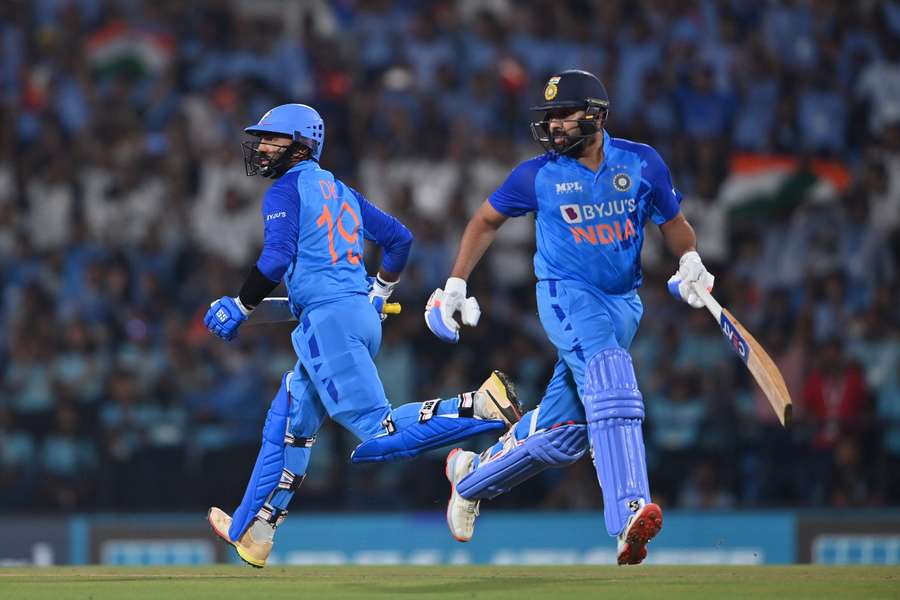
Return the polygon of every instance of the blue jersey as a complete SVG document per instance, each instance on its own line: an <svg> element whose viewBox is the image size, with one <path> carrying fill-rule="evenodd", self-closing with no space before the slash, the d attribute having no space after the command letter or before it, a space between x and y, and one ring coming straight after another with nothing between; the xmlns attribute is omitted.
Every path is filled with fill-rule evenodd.
<svg viewBox="0 0 900 600"><path fill-rule="evenodd" d="M305 307L354 295L368 294L367 275L363 261L364 238L374 241L383 248L383 269L399 274L405 266L413 239L409 230L395 218L378 209L363 196L312 161L303 161L288 171L269 188L263 201L264 245L257 266L261 273L274 282L284 279L295 315Z"/></svg>
<svg viewBox="0 0 900 600"><path fill-rule="evenodd" d="M535 212L536 234L535 274L539 280L578 280L609 294L630 294L642 284L640 260L644 225L649 217L659 226L678 215L681 195L673 186L668 168L655 150L651 146L611 137L603 132L604 159L596 173L571 157L548 153L519 164L500 187L488 198L491 205L502 214L513 217Z"/></svg>

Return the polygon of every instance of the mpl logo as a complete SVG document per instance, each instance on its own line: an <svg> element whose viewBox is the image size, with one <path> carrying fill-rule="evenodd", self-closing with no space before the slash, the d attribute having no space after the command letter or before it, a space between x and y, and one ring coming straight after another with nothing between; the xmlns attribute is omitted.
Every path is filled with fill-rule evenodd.
<svg viewBox="0 0 900 600"><path fill-rule="evenodd" d="M559 194L574 192L581 192L582 188L581 183L576 181L577 182L572 182L556 183L556 193Z"/></svg>
<svg viewBox="0 0 900 600"><path fill-rule="evenodd" d="M570 224L581 223L583 219L580 205L574 204L560 205L560 211L565 222Z"/></svg>
<svg viewBox="0 0 900 600"><path fill-rule="evenodd" d="M735 326L728 318L723 311L720 318L720 327L724 336L730 343L735 352L737 353L744 363L748 362L750 351L748 344L741 335Z"/></svg>

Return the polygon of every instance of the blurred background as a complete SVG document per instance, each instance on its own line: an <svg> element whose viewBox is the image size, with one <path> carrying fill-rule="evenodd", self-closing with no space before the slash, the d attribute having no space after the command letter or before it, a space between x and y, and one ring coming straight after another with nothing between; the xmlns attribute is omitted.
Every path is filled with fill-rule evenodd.
<svg viewBox="0 0 900 600"><path fill-rule="evenodd" d="M708 269L716 275L716 295L761 341L781 368L795 403L796 426L785 432L741 363L730 353L706 311L694 311L668 297L664 282L677 266L651 225L644 248L643 322L631 349L648 411L644 429L654 498L667 509L868 509L900 506L900 316L897 269L900 258L900 2L587 0L336 1L8 0L0 4L0 508L5 515L180 511L201 514L212 503L231 508L238 502L257 451L261 423L281 375L295 363L287 324L246 327L231 345L209 335L200 321L211 299L236 292L261 248L260 198L270 181L246 177L240 154L241 129L281 102L305 102L317 108L327 122L323 166L407 223L417 239L398 293L405 312L386 321L378 367L393 405L473 390L494 367L512 374L527 409L539 402L556 357L535 316L532 218L510 220L469 284L484 310L480 327L465 330L460 346L445 346L426 331L420 314L429 293L446 279L466 219L519 161L541 152L528 133L529 113L550 73L578 67L600 75L611 95L609 134L652 144L669 164ZM320 433L307 477L292 511L442 511L447 494L442 451L410 463L350 468L353 437L330 423ZM602 501L592 466L586 459L568 470L546 472L489 507L599 512ZM370 271L378 265L377 249L369 249Z"/></svg>

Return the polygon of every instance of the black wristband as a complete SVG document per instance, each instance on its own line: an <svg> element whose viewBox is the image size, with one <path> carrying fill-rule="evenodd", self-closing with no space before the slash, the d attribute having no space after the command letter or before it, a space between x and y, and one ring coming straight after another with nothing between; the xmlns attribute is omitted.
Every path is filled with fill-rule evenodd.
<svg viewBox="0 0 900 600"><path fill-rule="evenodd" d="M239 298L242 304L249 310L254 308L277 287L278 282L273 282L260 272L258 268L255 264L241 288L239 294Z"/></svg>

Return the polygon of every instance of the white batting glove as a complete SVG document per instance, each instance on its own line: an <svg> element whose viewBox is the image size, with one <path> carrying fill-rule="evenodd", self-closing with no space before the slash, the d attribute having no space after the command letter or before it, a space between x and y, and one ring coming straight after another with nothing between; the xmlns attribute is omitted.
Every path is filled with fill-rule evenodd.
<svg viewBox="0 0 900 600"><path fill-rule="evenodd" d="M481 312L477 300L473 297L466 298L466 281L460 278L451 277L447 281L444 288L435 290L430 297L427 303L424 315L427 327L440 339L452 343L458 343L460 325L454 317L456 311L460 313L462 324L475 327L480 319Z"/></svg>
<svg viewBox="0 0 900 600"><path fill-rule="evenodd" d="M389 282L381 278L377 273L375 277L369 277L370 286L368 295L369 301L373 304L380 315L380 319L384 321L388 315L383 312L384 308L394 289L399 281Z"/></svg>
<svg viewBox="0 0 900 600"><path fill-rule="evenodd" d="M699 255L696 251L688 251L680 258L678 271L668 280L667 286L669 291L675 298L683 301L695 308L704 308L703 300L693 291L692 283L697 282L708 291L712 291L715 279L713 275L706 270Z"/></svg>

